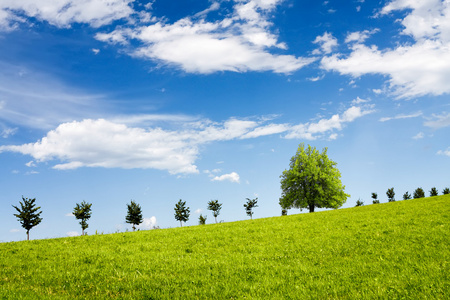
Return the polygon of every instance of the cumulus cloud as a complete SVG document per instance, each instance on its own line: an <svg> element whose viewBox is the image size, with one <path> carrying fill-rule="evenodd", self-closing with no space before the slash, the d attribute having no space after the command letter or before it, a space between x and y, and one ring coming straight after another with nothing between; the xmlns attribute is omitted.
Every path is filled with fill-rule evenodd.
<svg viewBox="0 0 450 300"><path fill-rule="evenodd" d="M70 231L65 234L69 237L73 237L81 235L77 232L75 231L74 231Z"/></svg>
<svg viewBox="0 0 450 300"><path fill-rule="evenodd" d="M334 48L338 46L337 39L330 33L326 32L321 36L317 36L313 43L320 45L322 53L328 54L332 52Z"/></svg>
<svg viewBox="0 0 450 300"><path fill-rule="evenodd" d="M115 20L129 17L134 12L130 5L135 0L41 0L37 1L33 0L2 0L0 3L0 29L7 30L12 30L16 28L18 24L27 22L27 17L31 17L43 22L47 22L52 25L63 28L68 27L73 23L86 23L93 27L99 27L110 23Z"/></svg>
<svg viewBox="0 0 450 300"><path fill-rule="evenodd" d="M110 32L98 33L96 39L113 44L123 44L129 46L126 51L132 56L152 60L160 64L171 65L182 69L187 72L208 74L219 71L245 72L250 71L272 71L278 73L290 73L314 61L312 58L300 58L290 55L272 54L271 49L285 50L287 46L283 43L278 42L278 36L270 31L273 24L269 20L271 13L282 0L252 0L248 1L235 1L232 13L228 14L221 20L213 22L206 21L205 17L211 10L218 10L220 6L219 2L215 2L209 9L205 10L194 16L188 16L171 23L166 20L160 21L150 25L118 28ZM131 47L129 42L135 40L136 48Z"/></svg>
<svg viewBox="0 0 450 300"><path fill-rule="evenodd" d="M155 216L153 216L149 218L144 218L142 223L135 227L141 230L149 230L154 228L157 224L157 220Z"/></svg>
<svg viewBox="0 0 450 300"><path fill-rule="evenodd" d="M384 17L395 11L409 10L400 21L403 26L402 34L412 37L415 42L401 44L391 49L380 49L375 45L368 46L363 44L366 35L359 33L347 37L348 42L352 41L356 42L351 48L351 53L345 56L338 54L322 58L321 65L323 69L336 71L342 74L349 75L355 78L368 74L380 74L388 77L390 91L398 98L408 98L426 95L439 95L450 93L450 51L450 2L430 0L425 1L403 0L395 0L390 2L378 13L376 17Z"/></svg>
<svg viewBox="0 0 450 300"><path fill-rule="evenodd" d="M211 179L213 181L228 181L238 183L240 183L240 175L235 172L231 172L233 173L226 174L219 176L217 176Z"/></svg>
<svg viewBox="0 0 450 300"><path fill-rule="evenodd" d="M439 155L442 155L450 157L450 148L445 149L447 150L440 150L436 153Z"/></svg>
<svg viewBox="0 0 450 300"><path fill-rule="evenodd" d="M9 151L31 156L34 160L28 165L33 166L37 163L56 161L52 168L60 170L74 169L83 167L122 168L127 169L136 168L165 170L172 174L187 174L199 172L195 163L198 158L201 146L212 142L256 138L276 134L284 134L284 138L301 138L311 140L322 138L335 139L334 131L343 129L344 125L374 111L370 105L363 106L352 106L340 114L336 114L329 118L323 118L318 121L298 124L277 124L266 118L255 120L232 118L220 123L207 120L186 119L177 129L166 129L156 126L140 127L105 119L88 119L63 123L53 130L49 131L43 138L36 142L20 145L6 145L0 146L0 152ZM206 172L215 181L229 180L233 182L239 182L239 175L235 172L219 176L214 175L220 171L215 170ZM179 120L166 116L161 120ZM143 121L139 119L138 123Z"/></svg>

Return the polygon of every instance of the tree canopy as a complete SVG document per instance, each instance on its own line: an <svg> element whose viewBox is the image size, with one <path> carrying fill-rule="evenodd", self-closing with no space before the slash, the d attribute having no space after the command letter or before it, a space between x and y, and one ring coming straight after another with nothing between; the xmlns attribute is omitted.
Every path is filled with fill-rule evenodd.
<svg viewBox="0 0 450 300"><path fill-rule="evenodd" d="M247 198L246 197L247 202L243 205L246 211L246 214L252 218L253 213L254 215L253 208L258 207L257 202L258 202L258 198L253 199Z"/></svg>
<svg viewBox="0 0 450 300"><path fill-rule="evenodd" d="M76 206L73 211L73 215L74 215L76 219L81 220L80 224L82 228L82 235L86 234L85 233L84 230L88 228L87 220L90 218L92 213L91 210L92 203L88 203L84 201L80 204L76 203Z"/></svg>
<svg viewBox="0 0 450 300"><path fill-rule="evenodd" d="M207 209L212 211L215 218L215 222L217 223L217 217L220 213L221 207L222 207L222 203L219 203L218 200L210 200L208 203L208 207Z"/></svg>
<svg viewBox="0 0 450 300"><path fill-rule="evenodd" d="M42 207L35 207L36 198L30 199L22 197L23 202L19 202L21 207L19 208L13 205L12 206L17 210L18 214L13 215L18 218L22 226L26 230L27 236L27 240L29 240L29 232L32 228L36 226L43 220L40 216L43 211L37 211Z"/></svg>
<svg viewBox="0 0 450 300"><path fill-rule="evenodd" d="M284 171L281 176L281 183L282 195L279 201L280 206L285 209L296 208L308 208L310 212L314 212L314 208L338 208L344 204L349 195L344 192L345 187L340 180L341 175L339 171L336 167L337 163L327 157L327 147L320 153L316 148L309 145L305 148L304 143L300 144L296 153L291 159L289 169Z"/></svg>
<svg viewBox="0 0 450 300"><path fill-rule="evenodd" d="M143 218L142 211L140 205L135 202L136 201L131 200L131 204L127 204L127 210L126 223L132 224L133 231L135 231L137 225L141 224L143 222Z"/></svg>
<svg viewBox="0 0 450 300"><path fill-rule="evenodd" d="M186 203L184 200L184 202L180 199L178 203L177 202L174 209L175 213L175 219L179 221L180 221L180 226L182 226L182 222L187 222L189 219L190 211L189 207L186 207Z"/></svg>

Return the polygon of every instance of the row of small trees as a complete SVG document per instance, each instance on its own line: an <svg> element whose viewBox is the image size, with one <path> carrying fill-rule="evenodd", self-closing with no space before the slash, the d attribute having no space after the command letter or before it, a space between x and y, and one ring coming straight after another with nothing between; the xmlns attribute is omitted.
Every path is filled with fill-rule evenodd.
<svg viewBox="0 0 450 300"><path fill-rule="evenodd" d="M12 205L17 210L18 214L14 214L18 219L25 230L27 234L27 240L29 240L29 231L43 220L41 217L42 212L41 207L36 207L36 198L30 199L22 197L22 201L20 203L19 201L20 207ZM79 222L82 230L82 235L85 235L85 230L89 227L88 222L92 214L92 203L84 201L76 204L72 213ZM143 222L142 210L139 204L132 200L131 200L130 204L127 204L127 214L125 219L126 223L131 224L134 232L137 226ZM190 213L190 209L186 206L186 202L180 199L175 205L175 219L180 222L180 226L189 220ZM207 209L212 211L216 222L223 204L216 200L212 200L208 202L208 207ZM246 198L247 202L243 205L248 216L252 217L254 213L253 208L257 207L257 202L258 198L252 199ZM207 216L200 215L198 224L205 225Z"/></svg>
<svg viewBox="0 0 450 300"><path fill-rule="evenodd" d="M409 194L409 192L408 191L403 194L403 200L408 200L414 198L414 199L423 198L425 197L425 191L420 187L419 187L414 191L413 195ZM388 198L388 202L395 202L395 192L393 186L392 188L387 189L386 194ZM373 205L374 204L379 204L380 202L378 198L378 194L374 192L373 192L371 196ZM434 196L438 196L439 193L437 188L433 187L429 192L430 197ZM450 188L447 187L443 189L442 193L443 195L450 194ZM362 200L358 199L356 203L356 206L361 206L365 204Z"/></svg>

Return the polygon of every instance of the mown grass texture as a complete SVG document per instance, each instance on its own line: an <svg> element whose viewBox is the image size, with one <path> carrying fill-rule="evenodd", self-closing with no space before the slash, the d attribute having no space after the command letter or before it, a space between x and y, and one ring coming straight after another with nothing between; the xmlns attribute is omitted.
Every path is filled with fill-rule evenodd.
<svg viewBox="0 0 450 300"><path fill-rule="evenodd" d="M391 299L444 299L449 297L449 211L450 195L329 211L201 226L79 237L6 243L0 244L0 299L43 299L47 298L80 299L124 298L133 299L364 299L380 298Z"/></svg>

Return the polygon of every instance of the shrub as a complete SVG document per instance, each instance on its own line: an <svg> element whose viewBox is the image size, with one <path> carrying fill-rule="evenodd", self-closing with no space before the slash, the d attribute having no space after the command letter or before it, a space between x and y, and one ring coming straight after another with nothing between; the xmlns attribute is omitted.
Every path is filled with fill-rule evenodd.
<svg viewBox="0 0 450 300"><path fill-rule="evenodd" d="M373 204L378 204L380 203L378 199L376 198L378 197L377 193L374 193L373 191L371 198L372 196L373 202Z"/></svg>
<svg viewBox="0 0 450 300"><path fill-rule="evenodd" d="M430 193L430 197L432 196L436 196L438 195L438 191L436 187L434 187L429 191Z"/></svg>
<svg viewBox="0 0 450 300"><path fill-rule="evenodd" d="M447 186L446 188L444 188L443 192L442 190L443 195L450 194L450 190Z"/></svg>
<svg viewBox="0 0 450 300"><path fill-rule="evenodd" d="M423 198L425 197L425 193L423 189L420 187L418 187L414 192L413 197L414 199Z"/></svg>
<svg viewBox="0 0 450 300"><path fill-rule="evenodd" d="M403 196L403 200L407 200L411 199L411 196L407 190Z"/></svg>
<svg viewBox="0 0 450 300"><path fill-rule="evenodd" d="M364 204L364 202L360 199L358 199L355 206L358 207L359 206L363 206Z"/></svg>

